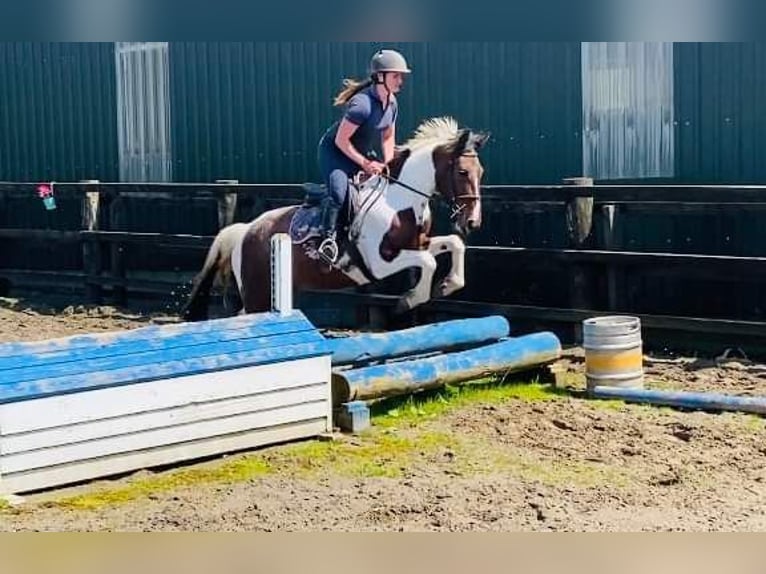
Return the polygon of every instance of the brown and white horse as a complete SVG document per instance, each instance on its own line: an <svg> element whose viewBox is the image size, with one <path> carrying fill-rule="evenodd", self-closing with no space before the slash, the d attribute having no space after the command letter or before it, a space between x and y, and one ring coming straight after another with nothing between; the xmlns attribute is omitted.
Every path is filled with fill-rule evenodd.
<svg viewBox="0 0 766 574"><path fill-rule="evenodd" d="M364 207L353 215L347 244L335 266L331 268L314 257L309 245L293 245L293 289L326 290L366 284L384 279L406 269L420 269L420 276L415 286L402 295L396 310L402 312L415 308L433 297L447 296L465 286L464 265L465 246L462 238L481 225L480 185L484 170L477 154L490 136L459 127L453 118L445 117L425 121L399 150L391 164L391 176L371 178L358 190L352 186L353 204ZM269 310L271 301L270 240L275 233L288 233L299 206L294 205L266 211L246 226L222 230L210 250L204 267L195 278L192 292L183 313L184 320L190 321L206 319L210 288L230 257L230 266L238 284L244 314ZM423 239L430 225L429 201L436 193L450 205L456 233ZM432 285L437 254L451 254L451 270L439 285Z"/></svg>

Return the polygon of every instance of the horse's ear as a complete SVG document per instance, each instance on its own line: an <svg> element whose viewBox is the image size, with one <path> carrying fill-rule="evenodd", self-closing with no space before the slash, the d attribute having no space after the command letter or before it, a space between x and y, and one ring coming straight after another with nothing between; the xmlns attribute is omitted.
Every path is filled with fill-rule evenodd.
<svg viewBox="0 0 766 574"><path fill-rule="evenodd" d="M491 132L477 132L472 134L471 141L472 139L473 147L478 151L487 143L491 136Z"/></svg>
<svg viewBox="0 0 766 574"><path fill-rule="evenodd" d="M471 132L468 128L461 131L455 147L458 155L468 150L468 146L471 136Z"/></svg>

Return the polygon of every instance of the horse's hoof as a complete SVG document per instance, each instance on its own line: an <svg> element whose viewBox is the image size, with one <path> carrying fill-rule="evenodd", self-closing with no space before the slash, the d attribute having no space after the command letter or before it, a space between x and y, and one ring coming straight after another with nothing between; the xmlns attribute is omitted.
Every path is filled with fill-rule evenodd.
<svg viewBox="0 0 766 574"><path fill-rule="evenodd" d="M435 298L442 297L446 297L464 288L464 283L457 281L444 280L437 286L432 290L432 297Z"/></svg>
<svg viewBox="0 0 766 574"><path fill-rule="evenodd" d="M433 288L431 294L431 298L440 298L445 297L453 291L449 291L449 287L446 283L442 283Z"/></svg>
<svg viewBox="0 0 766 574"><path fill-rule="evenodd" d="M438 284L433 286L431 292L431 298L437 298L446 296L449 288L449 284L445 281Z"/></svg>

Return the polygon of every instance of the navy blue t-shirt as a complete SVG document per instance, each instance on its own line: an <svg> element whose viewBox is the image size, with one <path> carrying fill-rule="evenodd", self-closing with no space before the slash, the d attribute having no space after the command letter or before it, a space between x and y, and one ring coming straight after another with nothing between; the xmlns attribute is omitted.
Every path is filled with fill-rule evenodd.
<svg viewBox="0 0 766 574"><path fill-rule="evenodd" d="M346 105L343 118L358 126L350 141L360 153L367 156L371 150L376 153L378 161L382 161L381 137L383 132L396 122L398 111L398 104L395 96L391 94L389 105L384 109L384 103L379 99L374 86L369 86L353 96ZM334 143L340 121L337 121L327 130L323 136L321 145L332 147L336 152L343 154Z"/></svg>

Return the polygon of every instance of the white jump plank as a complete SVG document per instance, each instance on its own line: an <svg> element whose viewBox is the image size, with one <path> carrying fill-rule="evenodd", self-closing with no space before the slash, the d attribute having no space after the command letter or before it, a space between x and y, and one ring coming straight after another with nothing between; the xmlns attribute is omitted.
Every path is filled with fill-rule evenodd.
<svg viewBox="0 0 766 574"><path fill-rule="evenodd" d="M329 388L330 356L294 360L289 363L276 363L147 382L4 404L0 405L0 434L12 434L62 426L152 411L157 411L190 404L209 402L226 398L250 395L259 392L267 393L275 390L301 386L311 382L326 380Z"/></svg>
<svg viewBox="0 0 766 574"><path fill-rule="evenodd" d="M189 461L222 453L241 450L319 435L327 430L325 419L316 419L278 427L259 429L242 433L203 439L196 441L149 449L32 471L3 475L0 479L0 494L22 493L97 478L183 461Z"/></svg>
<svg viewBox="0 0 766 574"><path fill-rule="evenodd" d="M47 467L132 451L175 444L191 440L195 440L298 422L318 418L326 421L328 405L323 401L205 421L107 438L22 453L8 454L0 453L0 476L31 469Z"/></svg>
<svg viewBox="0 0 766 574"><path fill-rule="evenodd" d="M2 455L6 456L12 454L118 436L154 429L166 428L249 413L272 410L283 407L326 400L326 386L320 383L316 385L228 399L223 399L205 403L191 403L176 408L132 414L120 417L88 422L17 434L2 435Z"/></svg>

